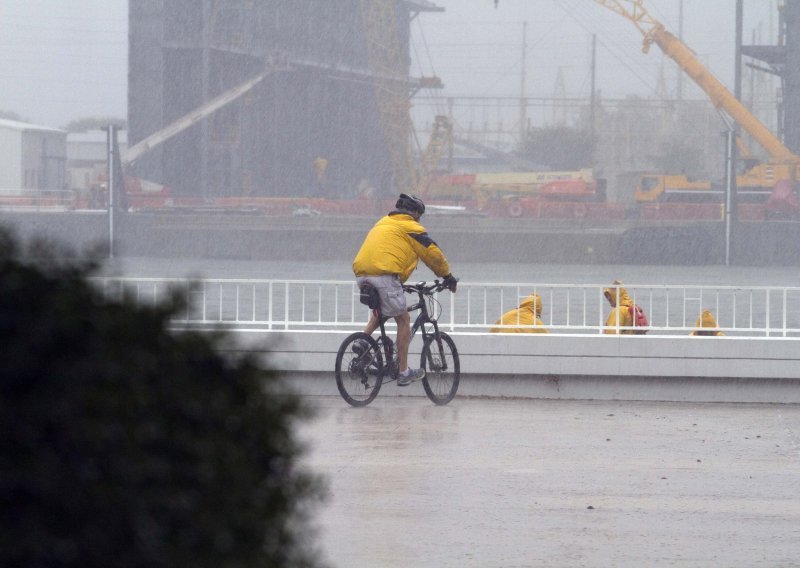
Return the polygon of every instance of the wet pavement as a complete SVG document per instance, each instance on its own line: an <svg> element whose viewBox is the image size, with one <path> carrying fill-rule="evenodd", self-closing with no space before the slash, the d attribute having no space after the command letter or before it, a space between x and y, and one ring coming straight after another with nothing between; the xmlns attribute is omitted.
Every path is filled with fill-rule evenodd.
<svg viewBox="0 0 800 568"><path fill-rule="evenodd" d="M458 398L447 407L434 407L425 397L380 397L365 409L350 408L339 397L306 397L318 411L316 419L302 427L302 437L311 445L306 461L313 470L327 477L330 497L317 513L318 542L330 564L343 568L371 567L672 566L778 567L800 564L800 405L670 403Z"/></svg>

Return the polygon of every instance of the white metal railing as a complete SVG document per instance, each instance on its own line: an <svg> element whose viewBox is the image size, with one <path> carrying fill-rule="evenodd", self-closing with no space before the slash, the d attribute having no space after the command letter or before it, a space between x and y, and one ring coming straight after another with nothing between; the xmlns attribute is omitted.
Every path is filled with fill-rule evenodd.
<svg viewBox="0 0 800 568"><path fill-rule="evenodd" d="M362 329L368 317L368 309L358 302L358 291L354 281L202 279L106 278L94 279L108 297L119 297L126 292L140 305L155 304L177 289L186 299L187 309L173 322L178 326L202 327L255 328L273 330ZM687 334L695 329L696 320L704 308L713 311L721 331L730 336L800 337L800 287L771 287L647 285L624 285L632 300L643 308L650 321L649 335ZM551 333L603 333L605 320L610 308L603 296L603 289L609 285L460 283L457 294L441 293L436 296L436 313L443 328L450 331L487 332L503 313L514 308L532 292L542 297L544 326Z"/></svg>

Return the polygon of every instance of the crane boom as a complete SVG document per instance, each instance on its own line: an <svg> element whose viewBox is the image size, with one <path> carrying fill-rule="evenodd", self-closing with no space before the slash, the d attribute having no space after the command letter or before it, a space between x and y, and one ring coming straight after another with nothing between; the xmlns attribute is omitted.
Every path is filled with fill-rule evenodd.
<svg viewBox="0 0 800 568"><path fill-rule="evenodd" d="M678 38L665 29L664 25L650 16L643 5L643 0L594 0L598 3L632 21L644 36L643 52L647 53L653 43L659 46L663 53L676 62L679 66L707 95L717 109L722 109L766 150L774 162L785 163L800 163L800 157L796 155L787 147L765 126L704 66L700 62L689 47Z"/></svg>
<svg viewBox="0 0 800 568"><path fill-rule="evenodd" d="M250 91L272 72L288 69L288 65L284 62L271 58L265 71L231 88L176 120L132 146L122 155L121 159L123 166L130 165L144 154L192 126L201 120Z"/></svg>

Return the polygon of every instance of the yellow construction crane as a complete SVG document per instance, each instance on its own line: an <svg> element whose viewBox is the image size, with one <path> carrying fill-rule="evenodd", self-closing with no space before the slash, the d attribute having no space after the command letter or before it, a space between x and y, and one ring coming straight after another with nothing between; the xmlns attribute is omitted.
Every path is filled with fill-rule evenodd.
<svg viewBox="0 0 800 568"><path fill-rule="evenodd" d="M788 148L765 126L697 59L692 50L678 38L665 29L664 25L650 15L644 7L643 0L593 0L597 3L619 14L632 22L643 35L643 52L647 53L654 43L686 73L706 94L717 109L725 113L766 150L770 158L765 164L748 159L750 167L737 178L737 193L743 196L749 195L751 199L765 200L779 181L786 180L793 184L798 178L800 158ZM685 196L705 194L711 195L721 193L714 191L710 182L689 181L684 175L650 175L643 178L636 192L636 199L643 202L667 199L671 193L681 199Z"/></svg>
<svg viewBox="0 0 800 568"><path fill-rule="evenodd" d="M665 29L664 25L649 14L644 5L644 0L593 0L599 4L631 21L643 36L643 52L648 53L652 44L656 44L664 54L673 60L706 94L717 109L726 114L766 150L770 158L766 163L759 163L753 159L745 159L749 169L737 177L737 193L758 200L766 199L778 181L787 180L792 183L800 178L800 156L796 155L735 97L697 58L692 50L678 38ZM706 197L715 200L721 195L721 190L715 190L711 181L693 181L682 175L653 175L644 176L636 190L636 200L643 202L667 199L672 195L680 200ZM740 151L744 157L749 155L740 143Z"/></svg>
<svg viewBox="0 0 800 568"><path fill-rule="evenodd" d="M422 151L418 166L413 162L411 141L413 128L410 111L410 98L412 89L405 57L401 50L397 14L398 0L361 0L360 5L369 63L375 89L379 118L391 161L393 185L401 191L424 193L427 177L452 143L452 124L447 116L437 116L426 148ZM438 77L422 77L414 87L441 88L442 84Z"/></svg>
<svg viewBox="0 0 800 568"><path fill-rule="evenodd" d="M361 0L360 5L369 63L374 83L379 117L391 162L393 182L396 187L404 188L413 187L416 183L410 149L411 126L408 72L401 53L397 19L397 4L395 0Z"/></svg>
<svg viewBox="0 0 800 568"><path fill-rule="evenodd" d="M621 15L631 21L643 35L644 39L642 51L647 54L653 42L684 71L708 96L716 108L723 110L759 143L769 154L773 160L781 162L798 162L798 157L789 149L764 125L705 67L700 62L689 47L678 38L665 29L664 25L652 17L643 6L643 0L595 0L595 2Z"/></svg>

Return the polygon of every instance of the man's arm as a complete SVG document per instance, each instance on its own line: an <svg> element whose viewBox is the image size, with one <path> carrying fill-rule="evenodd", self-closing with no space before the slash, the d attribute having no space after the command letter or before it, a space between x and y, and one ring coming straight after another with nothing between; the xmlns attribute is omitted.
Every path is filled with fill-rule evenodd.
<svg viewBox="0 0 800 568"><path fill-rule="evenodd" d="M408 233L411 239L412 246L419 257L437 276L442 277L450 275L450 269L449 264L444 254L437 244L428 236L427 232L419 233Z"/></svg>

